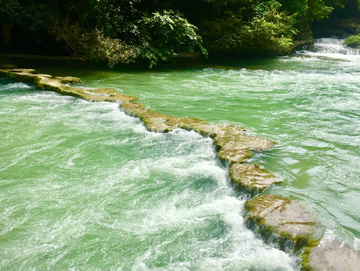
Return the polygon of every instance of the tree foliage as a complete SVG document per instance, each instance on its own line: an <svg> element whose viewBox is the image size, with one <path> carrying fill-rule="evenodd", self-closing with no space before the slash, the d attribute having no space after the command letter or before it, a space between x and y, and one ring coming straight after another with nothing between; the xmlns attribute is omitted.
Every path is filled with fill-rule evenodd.
<svg viewBox="0 0 360 271"><path fill-rule="evenodd" d="M170 11L164 11L162 12L155 12L149 17L143 17L139 22L141 30L142 36L140 39L140 43L136 51L136 56L150 60L150 64L152 65L156 64L158 60L166 60L175 54L175 50L181 51L185 48L187 51L192 52L198 47L204 55L207 55L207 51L203 48L201 43L202 41L201 37L196 33L197 27L191 24L185 19L180 16L180 15Z"/></svg>
<svg viewBox="0 0 360 271"><path fill-rule="evenodd" d="M45 29L59 41L65 42L70 52L75 55L82 54L85 58L97 61L107 61L110 66L120 63L125 63L145 59L149 61L150 66L156 64L158 60L167 61L180 50L201 50L205 56L207 51L202 47L201 38L196 32L198 28L191 24L178 13L171 11L159 11L149 12L154 9L151 5L146 5L146 1L136 0L50 0L39 1L25 0L2 0L0 7L0 13L5 15L5 19L14 25L18 25L34 30L41 28Z"/></svg>
<svg viewBox="0 0 360 271"><path fill-rule="evenodd" d="M349 37L345 40L345 44L348 46L356 48L360 48L360 34L355 34L357 35L353 35Z"/></svg>
<svg viewBox="0 0 360 271"><path fill-rule="evenodd" d="M86 58L96 61L107 61L110 66L120 63L126 63L146 59L151 66L160 61L169 61L177 52L198 50L207 55L207 48L210 54L226 54L230 53L245 54L282 54L290 50L294 36L300 31L308 31L310 23L314 20L319 20L328 16L335 6L340 6L349 0L188 0L177 1L173 0L154 0L150 1L142 0L0 0L0 22L25 29L35 34L39 31L46 31L58 41L65 43L71 54L83 54Z"/></svg>
<svg viewBox="0 0 360 271"><path fill-rule="evenodd" d="M270 54L281 54L289 51L292 45L292 37L296 32L293 26L293 16L289 16L280 10L281 5L276 1L268 1L262 2L258 0L255 6L253 1L237 1L239 5L236 12L227 9L221 10L216 20L207 20L202 23L201 27L206 46L211 52L222 53L228 52L233 53Z"/></svg>

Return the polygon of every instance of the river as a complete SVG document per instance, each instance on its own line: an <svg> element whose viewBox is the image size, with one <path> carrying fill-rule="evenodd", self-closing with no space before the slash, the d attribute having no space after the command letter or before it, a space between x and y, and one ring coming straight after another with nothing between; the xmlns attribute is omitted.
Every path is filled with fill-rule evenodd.
<svg viewBox="0 0 360 271"><path fill-rule="evenodd" d="M148 132L139 120L125 115L116 103L94 103L37 90L30 85L0 79L0 243L0 270L299 270L298 256L284 253L271 244L266 244L243 224L242 209L245 199L229 182L227 166L216 160L216 153L210 139L188 131L179 130L166 134ZM255 154L249 163L258 163L283 178L283 182L264 192L297 199L316 213L321 223L325 238L341 240L356 248L360 247L360 166L360 56L358 51L347 48L338 39L320 39L313 47L297 52L294 56L250 61L228 61L221 64L182 68L162 67L151 70L38 69L49 74L80 76L83 80L82 86L87 88L110 87L125 94L136 95L148 108L164 114L185 117L198 117L212 123L230 123L245 127L250 134L266 137L278 143L272 150Z"/></svg>

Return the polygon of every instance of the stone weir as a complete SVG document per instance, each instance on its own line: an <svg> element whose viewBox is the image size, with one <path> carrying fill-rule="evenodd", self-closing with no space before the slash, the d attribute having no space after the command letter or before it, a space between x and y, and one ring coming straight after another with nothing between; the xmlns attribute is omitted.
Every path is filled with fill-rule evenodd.
<svg viewBox="0 0 360 271"><path fill-rule="evenodd" d="M69 95L92 101L100 101L119 102L122 109L129 115L140 118L150 131L159 132L168 132L178 128L195 131L201 134L212 138L216 147L218 158L223 162L230 165L229 170L229 176L233 183L246 195L251 198L245 202L244 210L246 225L259 234L267 241L275 242L281 249L294 251L302 254L302 270L357 270L360 265L360 256L359 252L345 244L338 241L321 240L321 235L318 222L313 213L300 203L291 199L261 193L268 187L282 181L281 178L262 168L258 165L252 165L244 163L252 157L253 151L269 150L276 144L272 141L261 137L247 135L245 129L237 126L224 124L209 124L203 120L194 118L182 118L160 114L148 109L142 104L135 102L138 97L121 94L112 89L107 88L99 89L87 89L68 85L82 82L79 78L71 77L55 77L45 74L40 74L32 69L0 69L0 76L17 81L30 82L40 89L54 91L64 95Z"/></svg>

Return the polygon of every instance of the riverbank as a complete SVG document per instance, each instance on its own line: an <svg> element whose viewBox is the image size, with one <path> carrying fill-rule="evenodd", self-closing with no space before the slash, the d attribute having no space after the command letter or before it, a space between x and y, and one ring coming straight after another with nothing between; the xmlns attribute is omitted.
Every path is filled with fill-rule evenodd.
<svg viewBox="0 0 360 271"><path fill-rule="evenodd" d="M69 67L107 67L106 62L94 62L87 60L81 56L57 56L43 55L21 54L0 54L0 68L14 68L14 65L21 67L32 68L34 64L44 66ZM256 57L264 57L266 56L261 56L242 54L238 54L232 55L232 54L221 56L215 56L207 58L203 57L200 52L183 52L173 56L168 62L159 61L159 65L190 66L198 67L203 65L204 66L213 65L224 60L232 60L234 57L246 60L252 59ZM297 50L299 50L306 46L314 44L311 36L305 35L303 38L293 41L293 45L287 54L292 54ZM148 62L139 63L117 64L116 68L137 68L142 67L149 70ZM7 63L12 63L12 67L3 66ZM271 58L276 56L267 56Z"/></svg>
<svg viewBox="0 0 360 271"><path fill-rule="evenodd" d="M161 132L167 132L177 127L196 131L213 138L219 150L219 157L224 161L237 164L240 171L244 171L241 163L251 156L251 150L256 150L267 149L273 146L273 142L257 137L251 137L244 134L244 129L235 127L230 125L210 125L203 121L189 118L187 119L179 118L163 115L147 109L142 105L132 102L136 98L123 96L114 96L114 92L109 90L93 90L90 91L64 85L63 83L78 82L80 81L74 78L55 78L48 75L37 75L29 70L5 70L2 75L21 81L30 81L43 89L51 89L63 94L76 96L95 101L122 101L121 105L125 111L133 115L140 117L150 130ZM290 246L284 245L289 240L295 244L295 248L299 250L305 245L312 247L316 245L316 241L319 237L316 226L316 220L310 219L311 215L301 215L303 212L308 213L307 209L302 207L290 200L276 197L272 200L264 196L254 198L258 201L252 208L247 207L247 214L248 225L252 225L257 224L257 230L263 234L269 236L269 232L276 235L283 249ZM258 180L260 176L264 177L264 172L261 168L256 168L255 173L247 170L248 174L241 178L247 181L249 179ZM276 221L285 219L287 227L284 228L282 224L273 224L274 216L267 216L280 208L279 217ZM338 246L331 244L330 246L332 251L337 251L343 247L348 247L341 244ZM319 257L328 258L324 253L329 248L319 248L322 253L317 251L316 255L323 254ZM314 260L309 261L307 260L303 262L314 269ZM309 227L310 231L305 234L300 228ZM340 266L342 258L340 257L335 265ZM306 256L306 259L311 259L315 256L310 252L310 256ZM255 201L249 201L248 206ZM259 213L258 206L262 206ZM347 270L352 270L346 265ZM250 186L252 193L254 188ZM265 200L266 204L260 203ZM307 248L307 252L312 251Z"/></svg>

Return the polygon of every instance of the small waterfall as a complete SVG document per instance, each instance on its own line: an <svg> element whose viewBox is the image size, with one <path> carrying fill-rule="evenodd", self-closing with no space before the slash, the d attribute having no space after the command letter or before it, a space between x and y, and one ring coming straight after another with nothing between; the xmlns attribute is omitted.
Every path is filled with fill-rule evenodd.
<svg viewBox="0 0 360 271"><path fill-rule="evenodd" d="M311 51L315 52L324 53L343 54L344 55L358 55L360 54L360 50L358 49L351 48L346 46L343 39L327 38L322 38L317 40L316 40L314 44L311 49Z"/></svg>
<svg viewBox="0 0 360 271"><path fill-rule="evenodd" d="M330 38L322 38L315 40L315 41L313 45L309 46L304 50L298 52L298 53L303 54L308 54L313 55L311 54L320 55L325 55L329 56L332 55L355 56L359 56L360 54L360 50L346 46L344 42L344 39Z"/></svg>

